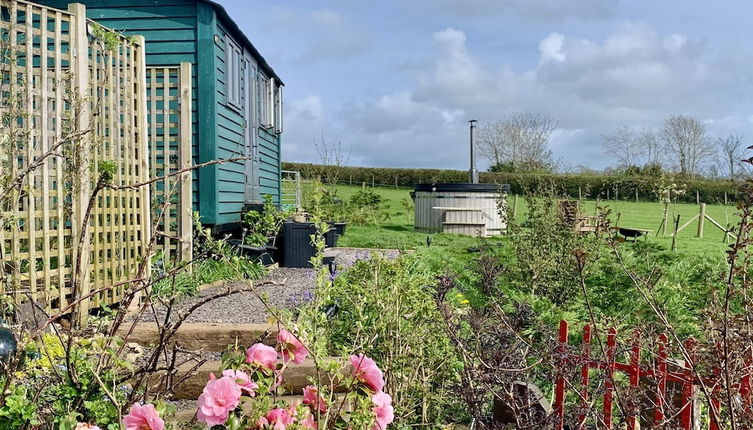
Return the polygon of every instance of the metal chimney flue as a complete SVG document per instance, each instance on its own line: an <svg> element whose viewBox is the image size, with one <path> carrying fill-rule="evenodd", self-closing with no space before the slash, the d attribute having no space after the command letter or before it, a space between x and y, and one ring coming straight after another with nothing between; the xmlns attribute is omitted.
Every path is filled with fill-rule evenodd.
<svg viewBox="0 0 753 430"><path fill-rule="evenodd" d="M475 136L476 126L477 120L470 120L470 167L469 174L471 183L476 184L479 182L478 176L478 172L476 168L476 145Z"/></svg>

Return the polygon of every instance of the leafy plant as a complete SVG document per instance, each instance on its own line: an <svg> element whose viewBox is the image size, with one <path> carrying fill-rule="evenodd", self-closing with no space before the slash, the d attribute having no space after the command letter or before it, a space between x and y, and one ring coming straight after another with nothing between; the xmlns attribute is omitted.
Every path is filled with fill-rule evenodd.
<svg viewBox="0 0 753 430"><path fill-rule="evenodd" d="M245 225L245 235L244 242L251 246L263 246L267 244L270 237L276 236L281 228L284 222L291 214L287 211L279 209L272 201L272 196L268 194L265 197L265 202L262 211L257 211L253 210L246 213L244 221Z"/></svg>

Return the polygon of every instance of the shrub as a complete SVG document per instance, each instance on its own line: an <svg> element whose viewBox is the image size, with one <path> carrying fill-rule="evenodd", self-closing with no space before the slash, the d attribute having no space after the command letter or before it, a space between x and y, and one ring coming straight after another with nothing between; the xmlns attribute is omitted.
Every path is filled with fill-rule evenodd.
<svg viewBox="0 0 753 430"><path fill-rule="evenodd" d="M560 194L572 197L623 199L634 199L637 191L638 199L655 201L654 191L663 172L655 166L648 166L638 170L630 169L607 175L590 173L572 174L510 172L506 173L480 172L480 183L510 184L512 194L525 194L543 188L555 188ZM341 182L357 185L362 183L389 186L413 187L416 183L463 183L468 181L467 171L431 169L409 169L323 166L319 165L299 163L283 163L283 169L300 171L304 179L327 177L326 172L331 169L336 169ZM743 196L739 188L739 184L728 180L718 180L698 178L675 178L687 186L687 193L679 200L685 202L695 202L697 192L701 201L708 203L724 201L726 195L728 201L739 201Z"/></svg>
<svg viewBox="0 0 753 430"><path fill-rule="evenodd" d="M441 320L432 298L433 271L424 266L419 256L406 255L393 260L379 257L364 258L343 273L335 274L332 281L317 290L317 300L301 312L305 322L311 314L321 315L321 309L340 309L323 327L328 351L338 356L358 348L382 364L388 377L386 390L395 398L395 419L404 425L428 425L450 422L464 415L458 411L452 397L448 393L451 385L455 383L460 366L448 338L442 329Z"/></svg>

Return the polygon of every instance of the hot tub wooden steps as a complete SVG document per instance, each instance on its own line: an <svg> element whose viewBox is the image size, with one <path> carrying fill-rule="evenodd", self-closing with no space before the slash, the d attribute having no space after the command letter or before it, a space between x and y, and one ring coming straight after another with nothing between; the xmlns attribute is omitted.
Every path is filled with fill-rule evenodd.
<svg viewBox="0 0 753 430"><path fill-rule="evenodd" d="M209 379L210 373L220 376L221 372L218 372L222 364L218 361L208 361L191 373L194 365L188 364L179 368L175 376L175 380L180 380L188 375L186 379L175 387L175 400L184 400L197 399ZM317 377L316 367L313 360L309 359L299 365L291 364L286 370L284 374L284 381L283 386L287 392L296 393L302 393L303 388L310 384L309 379ZM328 385L332 382L322 371L322 384ZM325 360L338 360L335 358L329 358ZM341 391L342 387L335 390Z"/></svg>
<svg viewBox="0 0 753 430"><path fill-rule="evenodd" d="M455 234L472 236L476 236L487 237L486 224L482 223L481 224L471 223L455 223L443 222L443 233L450 234Z"/></svg>

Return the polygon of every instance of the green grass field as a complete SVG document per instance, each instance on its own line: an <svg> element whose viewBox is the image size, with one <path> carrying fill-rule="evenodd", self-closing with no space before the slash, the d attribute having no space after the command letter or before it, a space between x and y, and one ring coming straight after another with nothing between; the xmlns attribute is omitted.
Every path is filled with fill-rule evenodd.
<svg viewBox="0 0 753 430"><path fill-rule="evenodd" d="M374 188L384 201L384 210L390 217L380 225L366 226L349 226L347 234L340 241L341 246L414 249L420 246L425 246L427 234L414 231L412 210L407 210L403 202L410 199L410 189ZM619 226L647 229L655 231L646 240L657 242L668 249L671 245L672 222L667 229L667 236L657 236L656 233L661 223L663 214L663 206L657 202L611 201L600 201L601 206L611 209L610 216L613 226L619 213ZM697 221L694 221L679 233L677 243L678 251L682 253L705 253L723 255L727 245L723 242L724 233L709 222L705 221L704 238L696 238ZM737 219L735 207L718 204L707 204L706 213L722 225L734 225ZM435 245L446 245L450 248L472 246L477 242L472 238L441 234L434 234L432 240ZM699 213L699 206L692 204L676 204L671 207L670 218L674 215L680 214L680 226ZM354 186L337 186L337 196L347 200L361 188ZM526 200L520 196L517 201L516 219L521 222L526 216ZM583 210L587 213L595 213L596 201L586 201ZM514 197L510 196L510 206Z"/></svg>

